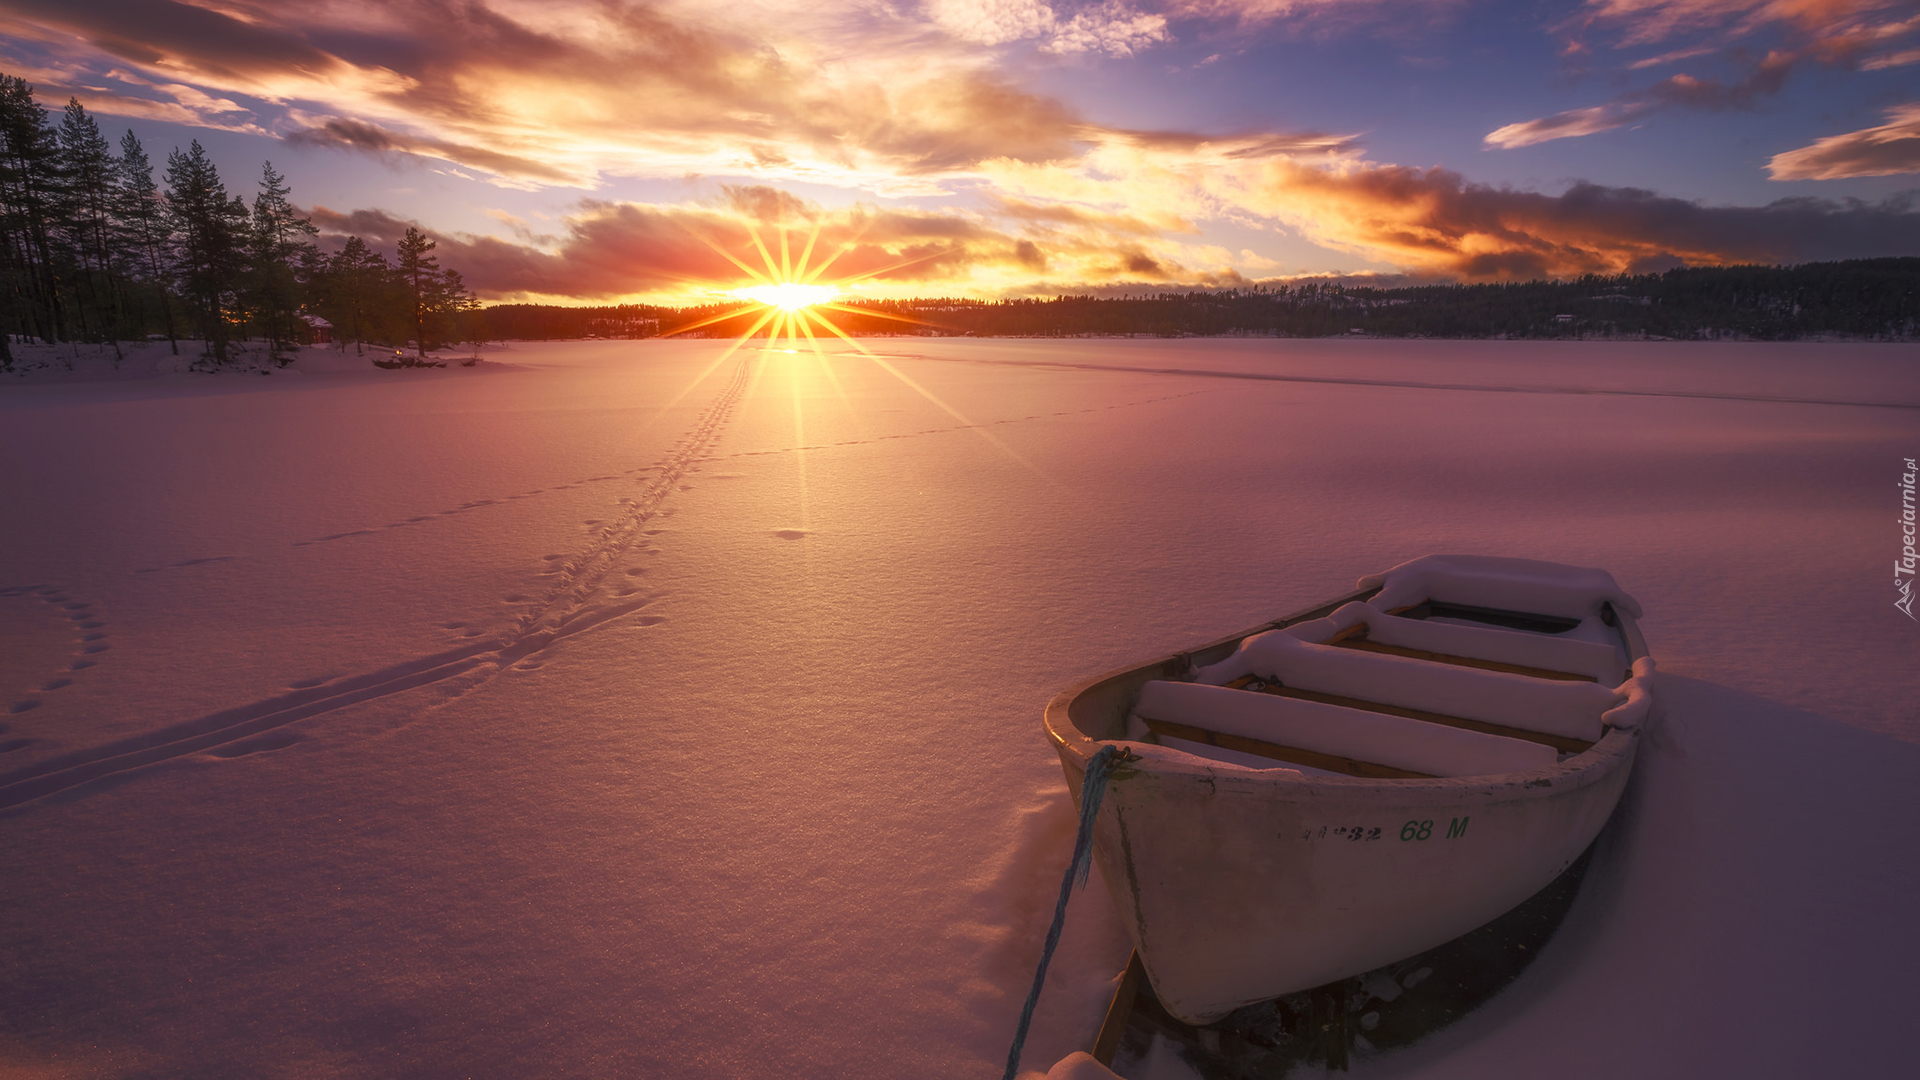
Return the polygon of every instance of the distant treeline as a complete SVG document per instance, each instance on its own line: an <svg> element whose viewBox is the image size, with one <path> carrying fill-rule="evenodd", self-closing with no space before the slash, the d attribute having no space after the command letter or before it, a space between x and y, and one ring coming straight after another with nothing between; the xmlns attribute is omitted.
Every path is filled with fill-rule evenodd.
<svg viewBox="0 0 1920 1080"><path fill-rule="evenodd" d="M472 336L471 313L476 306L457 272L438 267L433 242L411 227L399 243L395 264L355 236L333 255L317 250L314 226L291 205L285 179L266 163L252 204L230 194L199 143L169 153L162 189L143 146L131 130L120 139L118 155L83 106L71 99L56 126L21 78L0 75L0 332L0 371L12 367L11 339L112 344L146 338L198 339L214 364L229 363L236 341L258 338L276 358L314 338L430 348Z"/></svg>
<svg viewBox="0 0 1920 1080"><path fill-rule="evenodd" d="M834 322L848 333L1007 336L1137 335L1168 336L1248 334L1303 337L1361 334L1395 337L1574 339L1627 338L1788 340L1822 336L1909 341L1920 335L1920 258L1886 258L1782 267L1748 266L1678 269L1658 274L1586 277L1564 281L1381 288L1308 281L1289 285L1125 298L1076 297L992 302L961 300L854 301L844 305L871 314L833 313ZM693 325L725 309L703 308L652 313L662 319L662 333ZM738 335L758 319L753 313L689 331L712 336Z"/></svg>
<svg viewBox="0 0 1920 1080"><path fill-rule="evenodd" d="M492 340L546 340L592 338L641 338L661 335L663 321L676 319L676 309L639 305L584 307L529 304L504 304L485 308L478 316L484 327L486 338Z"/></svg>

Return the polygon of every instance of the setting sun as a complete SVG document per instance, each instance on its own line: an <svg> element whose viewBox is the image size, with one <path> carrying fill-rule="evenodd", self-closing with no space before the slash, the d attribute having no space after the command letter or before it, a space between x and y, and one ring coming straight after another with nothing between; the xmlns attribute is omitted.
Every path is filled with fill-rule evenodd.
<svg viewBox="0 0 1920 1080"><path fill-rule="evenodd" d="M781 282L773 284L762 284L732 291L732 295L790 312L836 299L841 293L835 286L805 284L794 282Z"/></svg>

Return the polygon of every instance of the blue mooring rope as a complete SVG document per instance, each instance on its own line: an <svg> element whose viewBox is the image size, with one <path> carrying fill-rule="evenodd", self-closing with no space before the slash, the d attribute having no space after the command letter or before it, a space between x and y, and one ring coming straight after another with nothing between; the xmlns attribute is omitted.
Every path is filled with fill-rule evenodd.
<svg viewBox="0 0 1920 1080"><path fill-rule="evenodd" d="M1092 831L1110 774L1111 767L1118 761L1130 760L1133 756L1124 748L1109 744L1103 747L1089 759L1082 786L1079 824L1072 859L1064 875L1054 915L1030 991L1027 997L1009 1053L1003 1080L1014 1080L1031 1020L1041 993L1049 964L1061 936L1069 898L1075 889L1086 884L1091 869Z"/></svg>

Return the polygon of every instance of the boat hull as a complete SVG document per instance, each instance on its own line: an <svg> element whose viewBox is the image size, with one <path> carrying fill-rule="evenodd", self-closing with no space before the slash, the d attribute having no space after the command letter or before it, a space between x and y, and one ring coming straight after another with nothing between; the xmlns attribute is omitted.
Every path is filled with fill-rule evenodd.
<svg viewBox="0 0 1920 1080"><path fill-rule="evenodd" d="M1327 984L1423 951L1490 922L1548 884L1580 856L1608 820L1625 786L1638 745L1638 731L1614 729L1590 749L1540 771L1454 779L1376 780L1233 768L1190 756L1160 755L1122 767L1110 780L1094 829L1095 858L1159 999L1169 1013L1190 1024L1207 1024L1244 1005ZM1140 684L1186 666L1186 655L1123 672L1062 695L1048 708L1047 722L1076 802L1087 761L1116 722ZM1238 637L1196 651L1192 660L1232 649ZM1270 625L1316 617L1346 599ZM1638 633L1627 627L1628 651L1635 651Z"/></svg>

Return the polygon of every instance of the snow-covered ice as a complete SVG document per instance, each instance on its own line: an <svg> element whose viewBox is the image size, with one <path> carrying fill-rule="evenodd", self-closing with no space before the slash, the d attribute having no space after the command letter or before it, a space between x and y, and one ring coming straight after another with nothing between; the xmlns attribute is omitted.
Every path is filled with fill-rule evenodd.
<svg viewBox="0 0 1920 1080"><path fill-rule="evenodd" d="M1072 816L1039 709L1067 684L1339 595L1358 577L1439 550L1601 566L1644 605L1662 715L1568 924L1538 963L1494 1003L1423 1045L1358 1063L1354 1076L1891 1076L1905 1069L1920 939L1910 917L1920 877L1920 628L1892 607L1899 465L1920 447L1920 385L1909 346L1203 340L986 341L900 338L815 355L701 341L515 343L470 369L386 372L317 352L272 375L186 375L135 365L122 379L0 378L0 1055L0 1072L42 1076L983 1077L998 1075L1071 843ZM1089 1041L1126 954L1124 937L1097 886L1075 897L1024 1063L1041 1072Z"/></svg>

